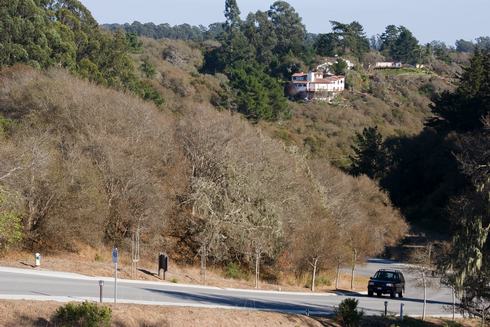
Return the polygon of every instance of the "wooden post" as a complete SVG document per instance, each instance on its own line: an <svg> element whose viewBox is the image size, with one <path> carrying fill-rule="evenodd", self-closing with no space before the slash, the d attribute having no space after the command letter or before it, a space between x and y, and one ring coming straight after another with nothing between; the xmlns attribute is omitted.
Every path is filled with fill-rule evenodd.
<svg viewBox="0 0 490 327"><path fill-rule="evenodd" d="M340 270L340 260L339 260L337 266L336 279L336 283L335 287L337 291L338 289L339 282Z"/></svg>
<svg viewBox="0 0 490 327"><path fill-rule="evenodd" d="M355 269L357 258L357 249L354 248L353 251L352 269L351 272L351 287L350 285L351 290L353 290L354 282L354 277Z"/></svg>
<svg viewBox="0 0 490 327"><path fill-rule="evenodd" d="M259 284L260 270L260 251L256 251L256 271L255 284L255 288L259 288Z"/></svg>

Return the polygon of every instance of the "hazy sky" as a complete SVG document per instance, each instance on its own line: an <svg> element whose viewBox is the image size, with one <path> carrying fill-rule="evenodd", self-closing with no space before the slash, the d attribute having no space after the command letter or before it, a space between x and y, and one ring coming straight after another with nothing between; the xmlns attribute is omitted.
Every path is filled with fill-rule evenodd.
<svg viewBox="0 0 490 327"><path fill-rule="evenodd" d="M337 20L343 22L350 22L356 19L363 25L368 36L382 32L387 24L406 25L422 43L434 40L442 40L452 45L456 39L473 39L479 36L490 36L490 0L335 0L289 0L288 2L298 11L309 31L314 33L329 32L330 28L329 20ZM172 25L186 23L197 25L201 24L206 26L214 22L223 21L224 0L81 0L92 12L95 18L101 23L130 23L136 20L141 22L168 23ZM237 0L243 16L252 11L267 9L274 0Z"/></svg>

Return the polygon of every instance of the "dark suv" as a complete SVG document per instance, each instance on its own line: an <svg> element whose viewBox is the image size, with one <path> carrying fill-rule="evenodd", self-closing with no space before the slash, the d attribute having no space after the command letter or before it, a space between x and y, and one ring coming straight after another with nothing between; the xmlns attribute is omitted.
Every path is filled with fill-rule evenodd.
<svg viewBox="0 0 490 327"><path fill-rule="evenodd" d="M393 299L397 293L399 297L402 298L405 291L405 280L403 275L401 271L397 270L388 270L382 269L378 270L374 276L370 278L368 285L368 296L372 296L375 292L379 297L383 294L389 294Z"/></svg>

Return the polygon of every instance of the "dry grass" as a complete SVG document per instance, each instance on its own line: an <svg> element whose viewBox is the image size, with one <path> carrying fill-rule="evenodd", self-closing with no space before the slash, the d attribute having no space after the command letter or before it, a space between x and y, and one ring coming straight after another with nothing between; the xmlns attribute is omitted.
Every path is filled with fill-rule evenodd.
<svg viewBox="0 0 490 327"><path fill-rule="evenodd" d="M112 326L125 327L188 326L283 326L307 326L312 327L319 326L341 327L333 318L311 318L305 316L265 312L234 310L224 310L166 307L118 304L117 306L111 306L113 312ZM54 302L15 301L0 301L0 325L9 327L18 326L53 326L50 321L56 310L61 304ZM407 319L402 323L394 318L386 319L379 317L365 317L360 326L373 327L390 326L423 327L451 326L472 327L480 326L478 320L459 319L455 322L443 319L431 318L424 322L416 319Z"/></svg>
<svg viewBox="0 0 490 327"><path fill-rule="evenodd" d="M270 326L323 326L312 318L302 316L263 312L185 308L120 305L112 307L113 313L112 326L125 327L135 327L144 326L148 327L159 326ZM51 326L50 319L60 304L52 302L0 301L0 326Z"/></svg>

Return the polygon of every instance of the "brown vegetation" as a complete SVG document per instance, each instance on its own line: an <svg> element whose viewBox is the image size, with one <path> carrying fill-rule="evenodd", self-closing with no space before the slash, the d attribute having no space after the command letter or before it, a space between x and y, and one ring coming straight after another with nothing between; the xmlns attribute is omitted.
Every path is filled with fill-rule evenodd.
<svg viewBox="0 0 490 327"><path fill-rule="evenodd" d="M362 260L366 256L381 253L385 245L395 243L402 235L407 225L374 183L365 178L348 177L324 161L308 162L298 148L285 146L265 135L238 115L217 111L204 104L184 105L177 114L161 110L134 97L78 80L59 70L40 73L28 68L16 66L1 72L0 104L3 116L13 122L2 140L0 175L5 176L0 182L3 190L14 198L15 210L22 218L25 236L23 246L32 249L64 249L77 251L77 244L118 246L128 250L132 233L140 229L143 257L165 249L175 261L191 264L200 256L204 280L206 263L210 259L215 265L237 262L243 267L255 270L258 282L261 270L266 280L276 281L280 271L294 272L298 277L310 270L307 264L312 258L311 248L321 250L322 264L316 268L332 268L333 263Z"/></svg>
<svg viewBox="0 0 490 327"><path fill-rule="evenodd" d="M323 326L314 319L304 316L265 312L234 310L224 310L144 306L119 304L112 307L112 326L125 327L152 326L194 326L204 324L210 326L308 326ZM0 326L54 326L50 322L55 311L62 304L51 302L1 301L0 306L1 317Z"/></svg>

